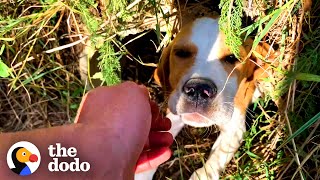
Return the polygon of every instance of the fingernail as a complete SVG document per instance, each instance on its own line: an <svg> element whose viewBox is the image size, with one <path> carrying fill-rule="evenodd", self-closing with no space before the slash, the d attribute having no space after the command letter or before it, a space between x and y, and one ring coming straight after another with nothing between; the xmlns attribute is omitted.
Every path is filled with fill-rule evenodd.
<svg viewBox="0 0 320 180"><path fill-rule="evenodd" d="M139 84L141 85L137 85L146 93L146 96L147 94L149 98L150 97L149 94L149 92L146 86L142 84Z"/></svg>
<svg viewBox="0 0 320 180"><path fill-rule="evenodd" d="M147 89L145 88L147 87L142 84L138 85L140 88L145 89Z"/></svg>

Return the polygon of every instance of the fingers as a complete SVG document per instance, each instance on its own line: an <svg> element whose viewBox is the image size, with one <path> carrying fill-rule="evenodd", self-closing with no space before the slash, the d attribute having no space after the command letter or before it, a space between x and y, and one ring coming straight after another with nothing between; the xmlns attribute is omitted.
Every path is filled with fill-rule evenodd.
<svg viewBox="0 0 320 180"><path fill-rule="evenodd" d="M161 164L166 161L170 158L172 153L168 146L154 150L148 151L142 153L138 161L136 168L135 173L139 173L144 171L152 169L157 167Z"/></svg>
<svg viewBox="0 0 320 180"><path fill-rule="evenodd" d="M156 103L150 102L151 109L152 115L151 129L149 135L148 141L145 145L144 150L141 154L137 162L136 169L135 173L138 173L152 169L157 167L164 162L168 160L171 156L171 151L169 147L173 144L173 139L172 135L168 132L162 132L170 130L171 126L171 121L167 118L163 118L160 113L159 109Z"/></svg>
<svg viewBox="0 0 320 180"><path fill-rule="evenodd" d="M152 118L151 127L148 139L144 147L144 151L141 153L136 166L136 173L137 173L152 169L158 166L169 159L171 155L171 151L169 147L173 144L173 136L168 132L163 132L170 130L171 126L171 121L167 118L163 118L158 107L156 103L151 101L150 104L151 108Z"/></svg>
<svg viewBox="0 0 320 180"><path fill-rule="evenodd" d="M151 131L169 131L171 127L171 123L170 119L166 118L163 118L161 117L157 119L152 121L151 126Z"/></svg>
<svg viewBox="0 0 320 180"><path fill-rule="evenodd" d="M151 130L154 131L166 131L170 130L171 126L171 121L167 118L163 117L160 113L159 107L158 106L155 102L151 101L150 103L152 116Z"/></svg>
<svg viewBox="0 0 320 180"><path fill-rule="evenodd" d="M168 147L172 145L173 141L173 136L168 132L150 132L148 142L145 144L144 149L147 150L156 148L161 147Z"/></svg>
<svg viewBox="0 0 320 180"><path fill-rule="evenodd" d="M168 132L150 132L149 137L149 143L147 143L145 148L146 150L141 153L139 158L137 162L135 174L141 172L155 168L170 158L172 153L169 147L172 145L173 141L173 136Z"/></svg>
<svg viewBox="0 0 320 180"><path fill-rule="evenodd" d="M151 148L154 147L168 146L169 148L173 142L173 136L168 132L151 132L149 136L149 143Z"/></svg>

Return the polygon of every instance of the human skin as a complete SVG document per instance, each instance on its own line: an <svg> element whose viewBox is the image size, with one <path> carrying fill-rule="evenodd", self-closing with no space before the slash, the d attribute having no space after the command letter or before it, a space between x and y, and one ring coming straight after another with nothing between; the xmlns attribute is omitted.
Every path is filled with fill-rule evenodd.
<svg viewBox="0 0 320 180"><path fill-rule="evenodd" d="M128 179L133 179L134 173L139 172L153 168L170 158L171 152L169 148L173 141L170 133L162 132L170 129L170 120L164 118L159 114L159 110L155 103L151 102L146 88L131 82L126 82L116 86L96 88L85 95L82 101L74 124L44 129L40 129L29 131L0 134L0 179L97 179L111 179L115 180ZM9 169L5 159L9 148L15 143L20 141L29 141L39 148L41 156L41 162L38 170L31 175L22 177L15 174ZM49 145L54 145L59 142L65 148L74 147L77 149L77 157L82 162L89 162L92 168L87 172L49 172L47 165L53 158L49 156L48 149ZM72 162L74 158L60 158L59 161Z"/></svg>

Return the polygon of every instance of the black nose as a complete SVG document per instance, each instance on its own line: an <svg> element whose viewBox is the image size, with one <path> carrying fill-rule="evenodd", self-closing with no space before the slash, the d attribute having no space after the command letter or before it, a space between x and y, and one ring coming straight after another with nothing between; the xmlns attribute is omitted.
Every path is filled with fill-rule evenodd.
<svg viewBox="0 0 320 180"><path fill-rule="evenodd" d="M189 100L194 101L203 101L207 100L212 99L216 96L217 92L217 88L215 84L211 81L206 79L198 78L195 78L188 80L184 85L182 90Z"/></svg>

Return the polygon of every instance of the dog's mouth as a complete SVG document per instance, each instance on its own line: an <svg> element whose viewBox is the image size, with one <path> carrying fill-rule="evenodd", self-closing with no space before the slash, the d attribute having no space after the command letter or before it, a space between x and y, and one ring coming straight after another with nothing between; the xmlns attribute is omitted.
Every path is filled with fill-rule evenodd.
<svg viewBox="0 0 320 180"><path fill-rule="evenodd" d="M207 127L212 125L210 119L203 115L197 112L192 112L194 113L184 113L180 115L181 119L185 124L195 127Z"/></svg>

